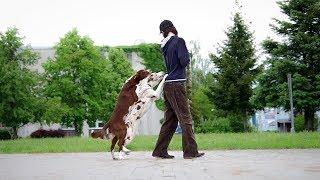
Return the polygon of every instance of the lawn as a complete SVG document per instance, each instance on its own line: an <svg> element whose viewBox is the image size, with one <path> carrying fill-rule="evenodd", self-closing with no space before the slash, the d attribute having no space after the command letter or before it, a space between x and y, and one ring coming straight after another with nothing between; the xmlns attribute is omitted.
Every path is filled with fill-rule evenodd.
<svg viewBox="0 0 320 180"><path fill-rule="evenodd" d="M293 134L289 133L246 133L206 134L197 134L196 137L199 148L201 150L230 149L291 149L320 148L320 133L316 132L308 133L307 131L302 133L297 133ZM56 138L34 139L29 138L13 140L0 141L0 153L45 153L68 152L100 152L109 150L110 141L88 138L73 137L71 138ZM152 151L158 136L137 136L128 147L130 149L134 151ZM175 135L170 145L170 150L181 150L181 135Z"/></svg>

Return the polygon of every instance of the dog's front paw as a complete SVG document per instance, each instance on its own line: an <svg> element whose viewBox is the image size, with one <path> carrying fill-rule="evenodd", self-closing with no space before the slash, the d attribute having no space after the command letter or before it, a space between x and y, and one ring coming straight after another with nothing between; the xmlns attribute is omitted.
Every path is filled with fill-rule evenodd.
<svg viewBox="0 0 320 180"><path fill-rule="evenodd" d="M124 160L126 158L124 156L120 156L116 159L119 160Z"/></svg>
<svg viewBox="0 0 320 180"><path fill-rule="evenodd" d="M126 158L123 156L118 155L120 156L116 157L113 157L113 160L124 160Z"/></svg>

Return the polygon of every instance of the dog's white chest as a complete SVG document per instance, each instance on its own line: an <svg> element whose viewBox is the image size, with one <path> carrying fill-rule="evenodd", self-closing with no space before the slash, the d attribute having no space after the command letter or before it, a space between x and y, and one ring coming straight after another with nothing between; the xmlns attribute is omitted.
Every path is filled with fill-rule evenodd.
<svg viewBox="0 0 320 180"><path fill-rule="evenodd" d="M124 121L127 127L126 141L125 143L127 144L131 142L134 136L139 125L140 121L141 118L150 106L150 98L143 98L134 104L135 105L130 106L128 113L124 118Z"/></svg>

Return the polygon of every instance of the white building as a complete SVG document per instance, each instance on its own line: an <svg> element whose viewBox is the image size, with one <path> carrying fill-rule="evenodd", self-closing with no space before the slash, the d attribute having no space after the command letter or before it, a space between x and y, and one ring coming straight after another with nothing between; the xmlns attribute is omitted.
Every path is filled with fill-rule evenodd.
<svg viewBox="0 0 320 180"><path fill-rule="evenodd" d="M290 112L285 111L281 108L264 108L266 109L260 111L256 111L254 117L250 119L251 124L256 127L258 131L273 131L286 132L290 132L291 126ZM320 111L316 112L316 114L318 122L318 131L320 131Z"/></svg>

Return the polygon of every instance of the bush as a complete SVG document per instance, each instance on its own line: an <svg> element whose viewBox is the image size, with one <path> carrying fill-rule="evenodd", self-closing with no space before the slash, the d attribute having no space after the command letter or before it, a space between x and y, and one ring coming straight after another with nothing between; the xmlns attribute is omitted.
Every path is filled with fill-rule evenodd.
<svg viewBox="0 0 320 180"><path fill-rule="evenodd" d="M6 140L11 139L11 135L10 134L7 130L0 130L0 140Z"/></svg>
<svg viewBox="0 0 320 180"><path fill-rule="evenodd" d="M233 115L229 115L227 118L229 119L231 131L234 132L244 132L250 130L247 128L249 128L248 124L243 124L246 122L245 118L240 115L234 114Z"/></svg>
<svg viewBox="0 0 320 180"><path fill-rule="evenodd" d="M217 117L213 115L207 120L203 122L199 122L195 124L195 129L196 133L218 133L233 132L237 133L238 132L252 132L256 130L248 125L246 118L245 118L240 115L235 114L231 114L226 117Z"/></svg>
<svg viewBox="0 0 320 180"><path fill-rule="evenodd" d="M48 130L40 129L38 130L33 132L30 136L32 138L40 138L55 137L60 138L65 136L65 134L61 129L55 130Z"/></svg>
<svg viewBox="0 0 320 180"><path fill-rule="evenodd" d="M230 123L229 124L229 119L225 118L218 118L214 119L210 119L204 122L198 124L195 128L196 133L222 133L231 132Z"/></svg>
<svg viewBox="0 0 320 180"><path fill-rule="evenodd" d="M298 114L300 115L295 116L294 121L295 132L301 132L305 130L304 125L304 116L302 114ZM314 129L317 130L318 128L318 120L317 116L315 116L314 125Z"/></svg>
<svg viewBox="0 0 320 180"><path fill-rule="evenodd" d="M208 121L216 119L215 115L215 111L212 102L210 102L208 96L206 95L206 91L205 87L197 87L199 88L194 87L191 97L191 113L196 127L204 121L208 120Z"/></svg>
<svg viewBox="0 0 320 180"><path fill-rule="evenodd" d="M294 124L295 130L296 132L300 132L304 131L304 119L303 115L299 114L301 115L297 115L294 119Z"/></svg>

